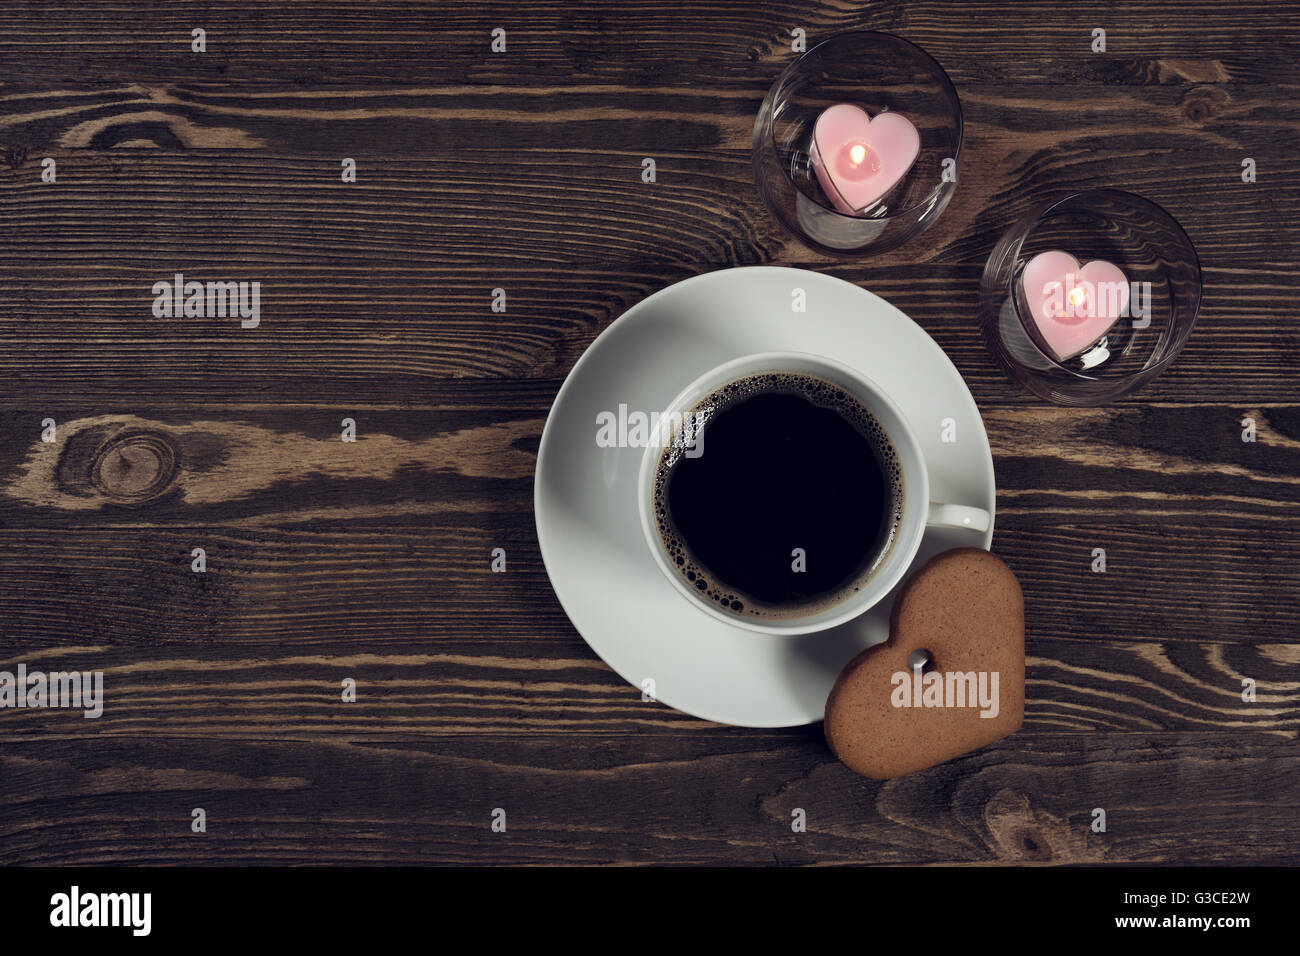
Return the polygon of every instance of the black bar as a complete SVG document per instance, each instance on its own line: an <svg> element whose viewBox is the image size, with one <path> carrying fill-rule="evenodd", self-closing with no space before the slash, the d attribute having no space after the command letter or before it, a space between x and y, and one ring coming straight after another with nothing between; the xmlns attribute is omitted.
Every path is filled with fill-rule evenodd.
<svg viewBox="0 0 1300 956"><path fill-rule="evenodd" d="M237 869L11 868L0 870L0 918L7 943L28 939L80 943L116 940L132 945L161 943L274 942L339 944L356 934L373 934L376 942L415 933L482 932L496 941L515 932L565 942L611 943L621 937L589 933L625 932L628 944L663 950L690 940L690 925L704 919L712 932L772 940L793 931L809 946L824 945L845 933L858 937L865 949L882 930L920 944L994 942L1005 939L1130 941L1137 945L1201 938L1224 946L1294 931L1294 868L1023 868L1019 867L847 868L620 868L616 869L402 868ZM75 885L80 905L77 922L119 909L119 927L52 926L51 918L67 920ZM149 894L148 935L135 935L144 926L143 907L127 909L118 895L102 911L103 894Z"/></svg>

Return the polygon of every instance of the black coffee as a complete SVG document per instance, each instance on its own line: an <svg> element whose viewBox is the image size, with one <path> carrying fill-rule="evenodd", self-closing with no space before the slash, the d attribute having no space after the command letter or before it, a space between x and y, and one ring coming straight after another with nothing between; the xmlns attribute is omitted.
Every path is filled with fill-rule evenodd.
<svg viewBox="0 0 1300 956"><path fill-rule="evenodd" d="M666 552L686 582L736 614L781 618L813 614L846 600L868 581L893 545L903 508L903 486L897 455L884 429L866 407L843 388L822 379L801 373L768 373L741 378L717 389L693 408L702 455L691 457L681 439L665 449L657 470L654 493L658 527Z"/></svg>

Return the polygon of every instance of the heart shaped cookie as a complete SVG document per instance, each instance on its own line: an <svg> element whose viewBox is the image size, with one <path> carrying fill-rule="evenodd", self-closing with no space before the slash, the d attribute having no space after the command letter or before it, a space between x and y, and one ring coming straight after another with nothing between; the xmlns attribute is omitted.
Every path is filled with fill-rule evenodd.
<svg viewBox="0 0 1300 956"><path fill-rule="evenodd" d="M889 641L859 653L841 672L828 698L824 726L827 741L839 760L856 772L875 779L889 779L930 767L1003 738L1021 728L1024 708L1024 611L1022 591L1013 572L999 558L979 548L948 550L929 561L908 581L894 603ZM925 667L914 666L925 656L929 662Z"/></svg>
<svg viewBox="0 0 1300 956"><path fill-rule="evenodd" d="M837 210L851 216L872 205L897 184L916 161L920 150L920 134L910 120L898 113L882 112L873 119L860 107L850 104L836 104L821 113L814 126L811 160L820 185Z"/></svg>
<svg viewBox="0 0 1300 956"><path fill-rule="evenodd" d="M1082 266L1074 256L1061 251L1048 251L1036 255L1025 267L1022 278L1025 296L1034 323L1043 342L1058 362L1080 354L1101 338L1127 309L1130 289L1125 274L1113 263L1095 259Z"/></svg>

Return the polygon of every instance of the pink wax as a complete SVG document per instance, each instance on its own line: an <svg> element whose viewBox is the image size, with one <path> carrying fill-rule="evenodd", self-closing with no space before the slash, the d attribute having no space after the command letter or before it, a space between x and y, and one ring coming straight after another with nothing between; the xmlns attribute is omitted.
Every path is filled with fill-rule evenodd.
<svg viewBox="0 0 1300 956"><path fill-rule="evenodd" d="M1038 254L1026 264L1023 274L1024 293L1033 321L1049 350L1059 362L1085 351L1102 338L1127 309L1130 292L1127 276L1116 265L1102 260L1093 260L1082 266L1074 256L1058 249Z"/></svg>
<svg viewBox="0 0 1300 956"><path fill-rule="evenodd" d="M920 136L914 125L903 115L892 112L879 113L873 120L861 107L850 104L837 104L826 109L818 118L814 126L811 154L813 168L824 191L838 211L848 215L858 214L876 202L898 183L916 161L920 148Z"/></svg>

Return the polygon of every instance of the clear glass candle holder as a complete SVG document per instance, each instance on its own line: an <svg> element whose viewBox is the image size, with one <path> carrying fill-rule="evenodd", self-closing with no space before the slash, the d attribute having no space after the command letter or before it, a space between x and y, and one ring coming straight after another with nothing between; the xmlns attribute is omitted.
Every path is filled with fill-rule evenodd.
<svg viewBox="0 0 1300 956"><path fill-rule="evenodd" d="M877 254L896 247L934 224L954 193L963 133L962 115L957 93L941 66L918 46L890 34L864 31L835 35L806 52L780 75L765 97L753 127L753 165L759 193L777 221L814 250L833 253ZM889 110L908 118L921 136L918 157L901 179L870 205L845 214L819 180L814 163L813 131L823 111L839 103L860 107L873 120Z"/></svg>
<svg viewBox="0 0 1300 956"><path fill-rule="evenodd" d="M1001 237L988 259L981 282L980 321L986 344L1011 377L1042 398L1061 405L1092 406L1110 403L1138 389L1166 369L1177 357L1196 323L1201 295L1201 272L1195 249L1181 226L1159 206L1137 195L1117 190L1092 190L1045 202L1025 215ZM1073 258L1081 269L1058 284L1040 282L1045 273L1030 266L1041 253L1063 253ZM1097 260L1114 266L1123 278L1125 282L1087 282L1085 267ZM1103 304L1112 292L1115 300L1097 319L1089 296ZM1125 302L1113 324L1105 326L1121 300ZM1079 328L1051 330L1056 321ZM1076 295L1080 306L1075 317L1071 301ZM1026 280L1026 271L1033 271L1038 284ZM1065 345L1062 335L1075 337Z"/></svg>

